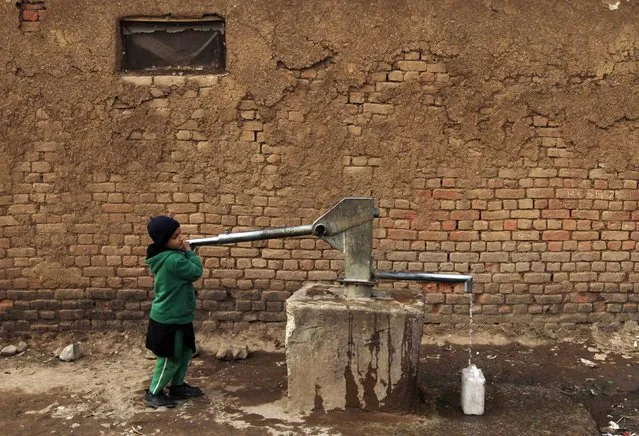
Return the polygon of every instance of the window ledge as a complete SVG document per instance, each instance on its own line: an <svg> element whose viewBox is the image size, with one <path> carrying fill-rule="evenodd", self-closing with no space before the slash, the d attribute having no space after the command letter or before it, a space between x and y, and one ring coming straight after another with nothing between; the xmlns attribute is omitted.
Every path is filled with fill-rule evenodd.
<svg viewBox="0 0 639 436"><path fill-rule="evenodd" d="M146 75L122 74L121 79L125 82L137 86L156 86L163 87L178 86L183 86L189 83L195 83L200 87L208 87L216 85L222 77L226 76L226 74L212 74L190 75L160 75L154 76Z"/></svg>

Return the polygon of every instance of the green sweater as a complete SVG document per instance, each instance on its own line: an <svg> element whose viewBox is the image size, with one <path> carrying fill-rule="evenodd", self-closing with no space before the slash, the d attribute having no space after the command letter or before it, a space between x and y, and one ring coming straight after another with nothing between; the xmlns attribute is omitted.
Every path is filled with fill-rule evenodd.
<svg viewBox="0 0 639 436"><path fill-rule="evenodd" d="M199 257L191 251L184 252L172 250L166 250L146 260L154 276L154 287L155 297L152 303L150 316L154 321L165 324L186 324L194 321L195 311L195 290L192 283L202 276L203 268Z"/></svg>

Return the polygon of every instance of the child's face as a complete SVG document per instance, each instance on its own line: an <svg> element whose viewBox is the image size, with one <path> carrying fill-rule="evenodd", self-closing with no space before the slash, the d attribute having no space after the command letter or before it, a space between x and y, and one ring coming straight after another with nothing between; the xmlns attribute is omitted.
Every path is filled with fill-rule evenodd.
<svg viewBox="0 0 639 436"><path fill-rule="evenodd" d="M181 233L181 229L179 227L173 234L167 243L167 248L175 250L182 250L183 248L184 237Z"/></svg>

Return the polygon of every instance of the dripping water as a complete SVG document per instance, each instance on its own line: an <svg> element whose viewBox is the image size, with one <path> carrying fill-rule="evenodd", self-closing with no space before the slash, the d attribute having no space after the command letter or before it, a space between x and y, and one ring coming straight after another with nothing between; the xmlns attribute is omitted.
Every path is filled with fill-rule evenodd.
<svg viewBox="0 0 639 436"><path fill-rule="evenodd" d="M470 292L468 293L469 299L469 334L468 357L468 363L469 367L471 366L472 354L472 345L473 323L473 294L474 293Z"/></svg>

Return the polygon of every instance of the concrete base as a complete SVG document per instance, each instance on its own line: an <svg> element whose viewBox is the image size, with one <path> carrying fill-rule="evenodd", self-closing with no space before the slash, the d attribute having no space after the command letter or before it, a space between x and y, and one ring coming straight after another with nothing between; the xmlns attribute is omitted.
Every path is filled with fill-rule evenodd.
<svg viewBox="0 0 639 436"><path fill-rule="evenodd" d="M317 284L307 284L287 300L286 352L287 356L289 410L303 412L355 408L384 411L409 411L414 403L417 391L416 381L419 358L419 350L423 328L423 300L420 294L411 294L400 299L375 291L372 298L358 299L344 299L344 288L339 285L330 286Z"/></svg>

